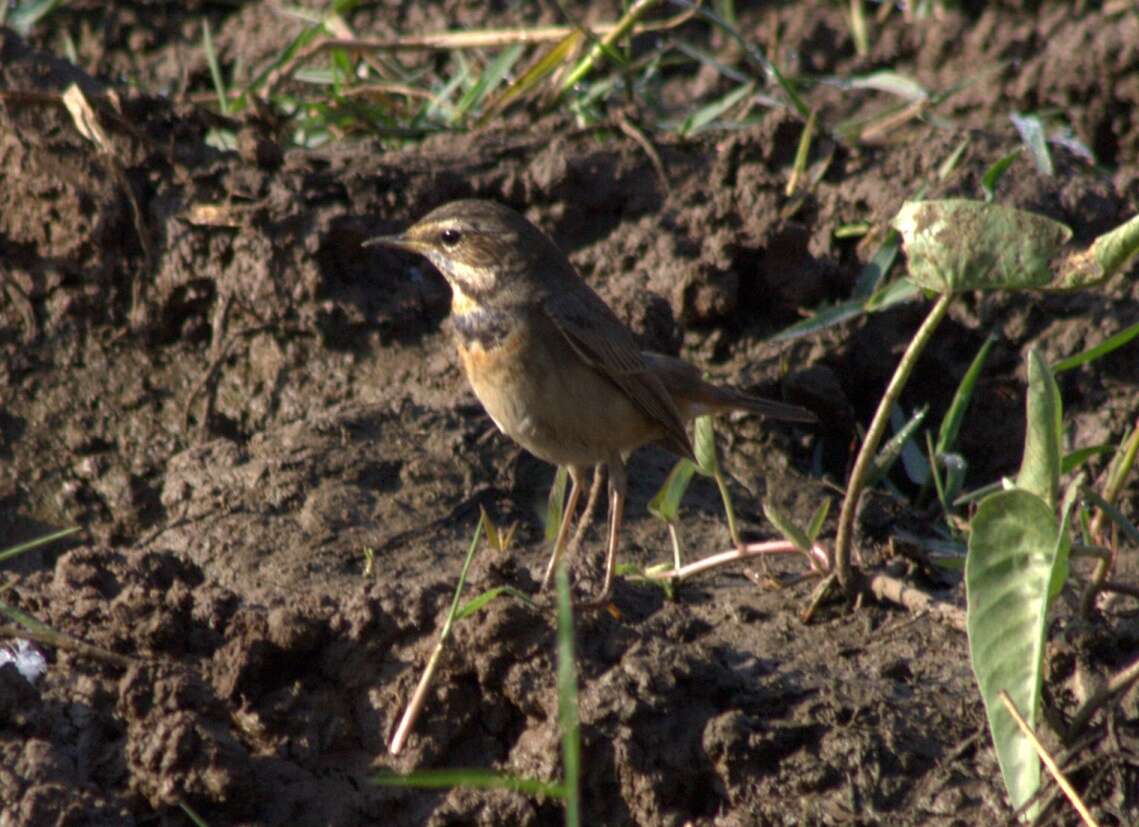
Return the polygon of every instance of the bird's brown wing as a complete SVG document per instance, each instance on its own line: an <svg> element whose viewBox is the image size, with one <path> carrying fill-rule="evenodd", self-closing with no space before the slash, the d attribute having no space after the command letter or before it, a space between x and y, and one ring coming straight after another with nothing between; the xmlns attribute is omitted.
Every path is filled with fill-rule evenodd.
<svg viewBox="0 0 1139 827"><path fill-rule="evenodd" d="M543 310L582 360L615 383L644 414L661 425L665 435L662 441L666 447L681 456L694 459L692 448L679 411L665 387L643 358L631 333L596 294L587 288L569 291L547 297L543 303Z"/></svg>

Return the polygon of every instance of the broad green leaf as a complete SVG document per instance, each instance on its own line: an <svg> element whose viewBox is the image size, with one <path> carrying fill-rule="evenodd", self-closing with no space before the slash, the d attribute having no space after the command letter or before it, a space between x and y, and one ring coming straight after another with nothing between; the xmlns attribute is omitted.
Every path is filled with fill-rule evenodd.
<svg viewBox="0 0 1139 827"><path fill-rule="evenodd" d="M675 464L664 483L649 503L648 508L653 515L667 523L676 523L679 518L679 506L692 477L697 469L696 465L686 458L682 458Z"/></svg>
<svg viewBox="0 0 1139 827"><path fill-rule="evenodd" d="M1071 229L1043 216L1012 208L963 199L905 202L892 224L902 234L909 264L909 279L919 286L939 293L981 289L1014 289L1047 287L1052 279L1051 263L1071 236Z"/></svg>
<svg viewBox="0 0 1139 827"><path fill-rule="evenodd" d="M978 378L989 353L997 338L991 333L982 345L955 392L954 398L940 425L935 451L939 454L951 452L955 447L961 424L967 411Z"/></svg>
<svg viewBox="0 0 1139 827"><path fill-rule="evenodd" d="M1041 353L1034 348L1028 355L1028 390L1025 446L1021 467L1016 478L1016 486L1040 496L1051 508L1056 508L1061 464L1061 428L1062 406L1058 388Z"/></svg>
<svg viewBox="0 0 1139 827"><path fill-rule="evenodd" d="M1039 719L1047 610L1060 533L1054 509L1041 498L1025 490L1015 489L994 494L982 502L972 523L965 569L967 600L967 627L971 661L982 695L1001 770L1014 808L1020 808L1039 788L1040 762L1030 742L1024 737L997 697L1001 689L1007 692L1033 729Z"/></svg>

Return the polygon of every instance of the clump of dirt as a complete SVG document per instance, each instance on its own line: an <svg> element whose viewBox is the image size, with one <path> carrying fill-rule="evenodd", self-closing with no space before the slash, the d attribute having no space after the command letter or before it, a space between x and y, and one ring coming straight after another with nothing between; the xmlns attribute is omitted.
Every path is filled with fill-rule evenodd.
<svg viewBox="0 0 1139 827"><path fill-rule="evenodd" d="M958 120L958 130L913 121L857 144L821 136L810 158L811 194L785 195L802 122L776 111L755 128L687 140L654 138L665 182L640 143L575 132L559 119L435 138L409 150L284 150L259 132L236 154L206 144L217 115L95 78L132 75L140 88L176 94L207 72L195 42L207 13L223 54L269 54L296 34L290 23L267 22L264 3L158 11L77 3L57 11L92 75L50 55L46 34L30 45L0 28L0 546L78 522L84 537L18 557L3 599L95 650L45 647L50 669L33 686L10 665L0 667L0 820L7 824L132 823L173 818L184 804L213 824L553 824L563 819L558 802L506 792L428 792L374 785L376 772L475 765L548 780L560 777L553 615L548 604L499 599L461 624L405 753L392 758L385 747L433 645L481 505L500 526L519 525L511 553L482 552L471 570L471 594L502 584L533 594L546 556L538 517L553 472L501 436L462 382L446 333L447 286L423 263L360 244L456 197L490 197L518 207L552 234L584 275L650 347L686 356L721 381L812 406L824 421L812 432L743 419L722 423L721 446L745 535L768 535L759 504L765 497L803 524L846 474L850 447L925 310L912 302L783 346L766 340L809 307L846 298L881 237L839 238L834 228L862 220L880 228L924 182L929 196L978 195L985 169L1020 145L1003 112L1062 105L1077 137L1114 175L1057 146L1055 175L1043 177L1023 155L1001 181L997 198L1065 221L1085 241L1137 212L1134 47L1135 16L1094 9L1062 27L1058 10L1030 18L1000 4L923 23L890 18L867 57L856 56L841 9L786 7L740 23L759 36L775 25L786 58L821 74L906 66L931 89L976 77L936 112ZM759 588L802 571L792 560L759 572L723 571L684 584L675 600L629 577L616 584L616 612L577 617L585 824L989 823L1009 817L962 633L929 614L913 617L889 605L825 605L813 625L797 620L814 582ZM1131 322L1139 309L1139 288L1122 281L1075 296L982 295L961 299L918 367L903 409L929 402L936 422L986 335L998 335L961 439L972 485L1016 470L1023 440L1023 351L1038 346L1052 361L1079 351ZM1074 622L1066 594L1050 659L1053 712L1069 716L1088 680L1117 669L1137 641L1130 606L1109 602L1091 630ZM1117 440L1134 415L1139 362L1125 352L1060 377L1073 447ZM1130 786L1139 721L1130 699L1082 747L1091 760L1073 774L1108 823L1135 823L1139 809ZM863 512L862 562L962 602L959 581L890 555L892 529L924 519L879 493ZM623 556L644 565L670 556L668 533L644 508L674 462L665 452L647 448L633 459ZM690 556L728 544L715 486L698 478L685 502L681 536ZM486 21L466 3L398 6L375 25ZM108 144L98 148L76 130L59 97L74 82L93 104ZM826 124L875 108L881 98L819 88L813 97ZM594 588L601 538L595 528L573 570L580 591ZM957 171L941 181L938 167L967 138ZM1139 494L1132 482L1120 506L1133 515ZM706 78L675 78L679 98Z"/></svg>

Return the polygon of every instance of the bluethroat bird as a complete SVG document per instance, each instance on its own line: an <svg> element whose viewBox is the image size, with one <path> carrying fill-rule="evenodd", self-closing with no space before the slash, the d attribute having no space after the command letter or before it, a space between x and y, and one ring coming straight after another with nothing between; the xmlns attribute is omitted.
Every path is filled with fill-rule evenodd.
<svg viewBox="0 0 1139 827"><path fill-rule="evenodd" d="M586 605L604 605L611 589L627 487L626 460L636 448L653 441L681 457L695 458L685 424L697 416L740 409L792 422L814 422L816 417L805 409L748 395L704 381L695 367L677 358L640 350L632 333L575 270L551 239L516 211L488 200L458 200L435 209L399 235L375 238L365 242L421 254L445 277L452 290L451 319L460 359L472 389L500 431L542 460L566 467L573 485L542 584L546 588L566 545L569 531L590 466L605 464L609 474L608 538L604 580L599 594Z"/></svg>

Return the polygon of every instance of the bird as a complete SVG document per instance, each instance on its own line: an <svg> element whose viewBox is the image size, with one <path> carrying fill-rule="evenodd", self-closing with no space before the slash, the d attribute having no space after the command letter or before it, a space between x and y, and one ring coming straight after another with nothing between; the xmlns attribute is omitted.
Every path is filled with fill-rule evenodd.
<svg viewBox="0 0 1139 827"><path fill-rule="evenodd" d="M590 469L603 464L608 469L608 526L604 578L598 595L578 606L606 606L611 591L628 484L626 461L633 450L653 442L679 456L695 460L686 424L698 416L741 409L784 421L811 423L817 417L801 407L759 398L705 381L696 366L677 358L640 349L633 333L583 279L550 237L514 209L492 200L466 199L449 202L431 211L400 234L375 237L363 242L425 256L451 286L451 327L464 373L476 397L500 431L540 460L567 468L572 486L541 586L546 589L565 549L569 529Z"/></svg>

